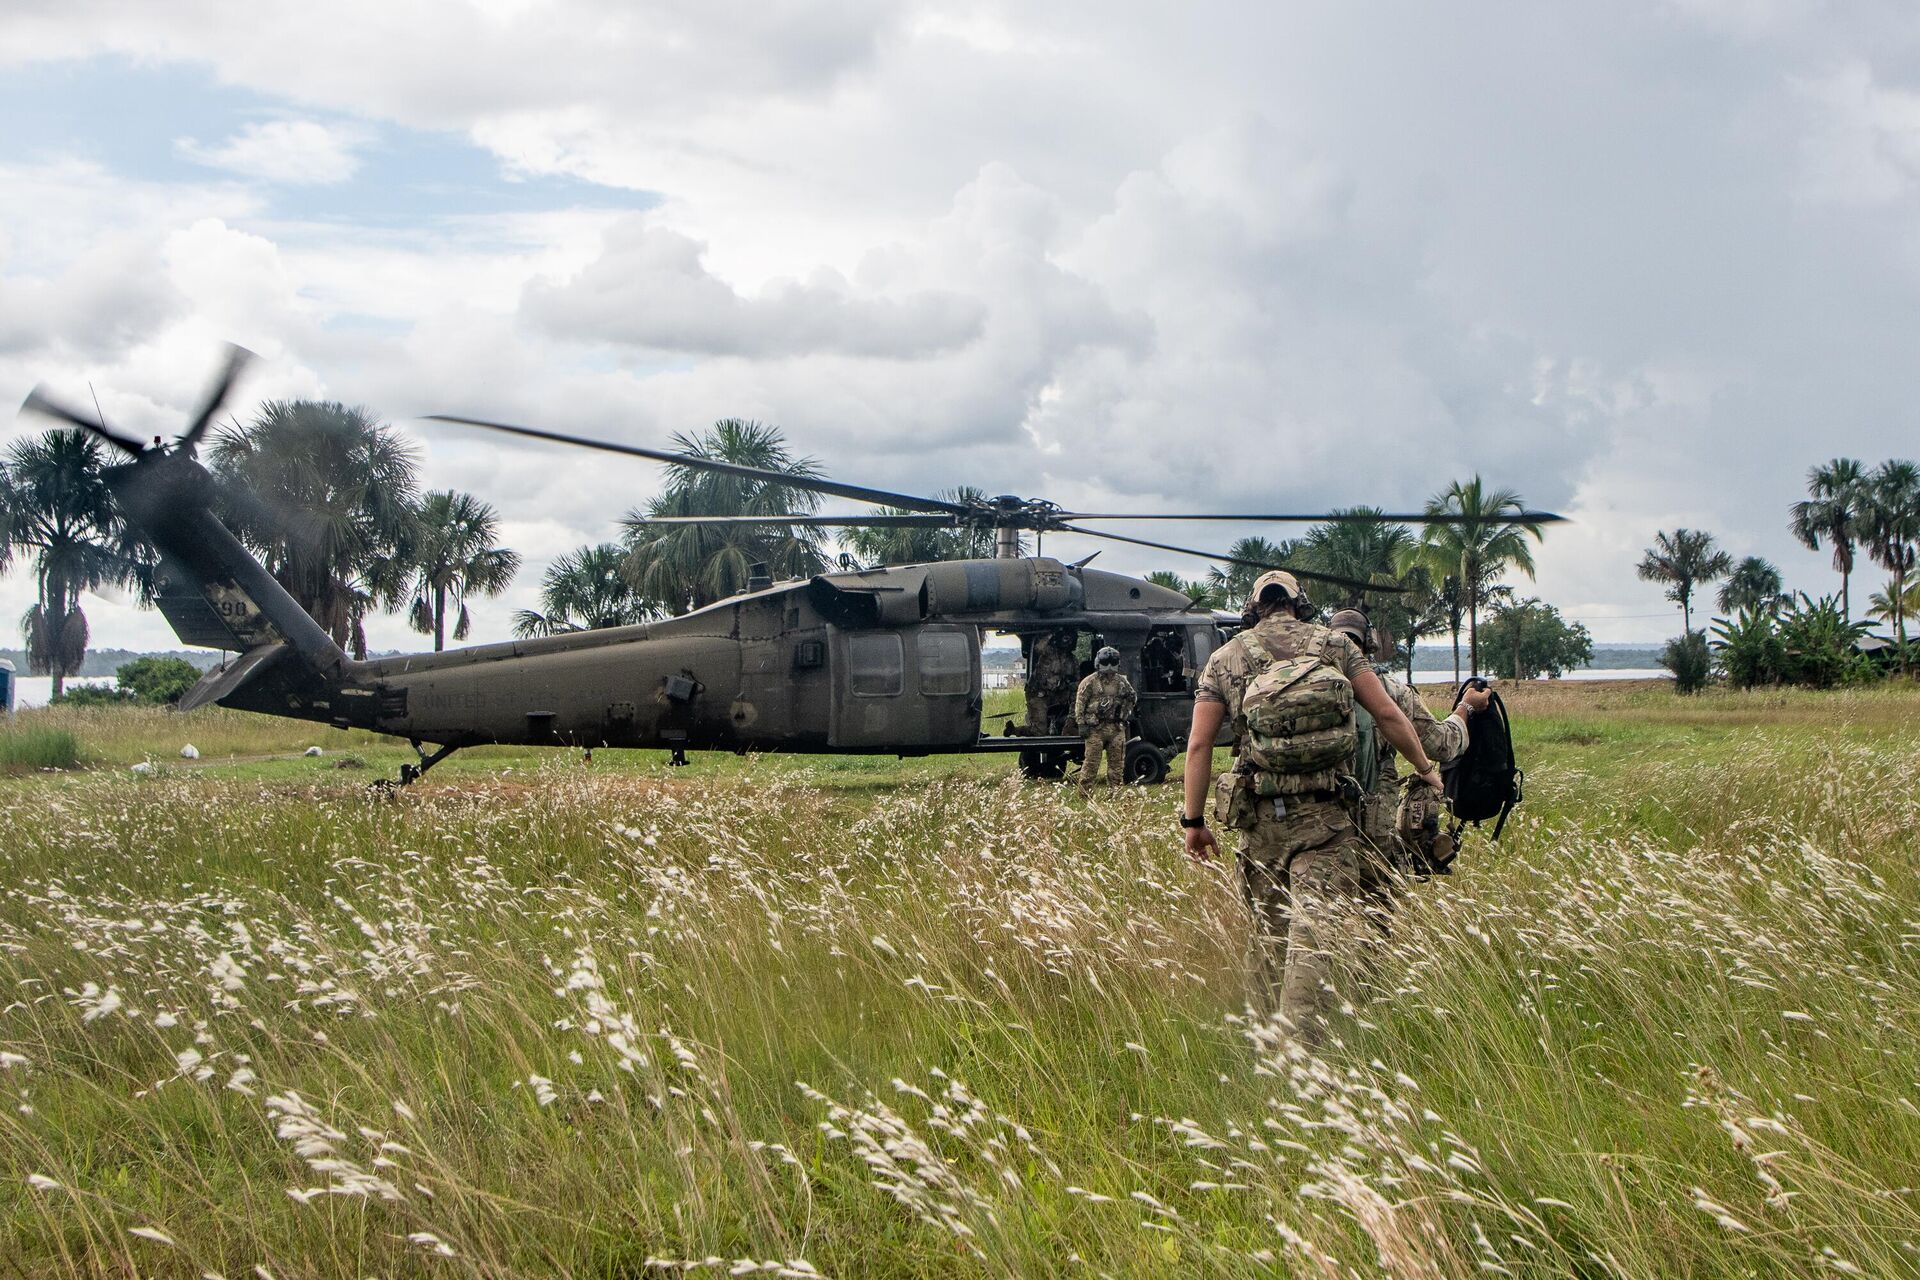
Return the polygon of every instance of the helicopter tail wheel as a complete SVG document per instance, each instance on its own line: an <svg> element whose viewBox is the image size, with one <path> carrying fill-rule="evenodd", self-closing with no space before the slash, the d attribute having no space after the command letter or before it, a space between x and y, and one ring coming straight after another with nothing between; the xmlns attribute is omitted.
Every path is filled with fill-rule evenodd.
<svg viewBox="0 0 1920 1280"><path fill-rule="evenodd" d="M1068 762L1067 752L1030 749L1019 753L1019 767L1024 777L1037 780L1056 780L1064 776Z"/></svg>
<svg viewBox="0 0 1920 1280"><path fill-rule="evenodd" d="M1152 744L1140 739L1134 739L1126 745L1124 772L1125 781L1132 785L1152 785L1164 782L1168 774L1168 757Z"/></svg>

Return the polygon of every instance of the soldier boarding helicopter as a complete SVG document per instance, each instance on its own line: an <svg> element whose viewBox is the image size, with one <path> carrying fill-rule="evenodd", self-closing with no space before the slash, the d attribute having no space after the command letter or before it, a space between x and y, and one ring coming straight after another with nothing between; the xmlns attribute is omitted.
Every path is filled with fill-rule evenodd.
<svg viewBox="0 0 1920 1280"><path fill-rule="evenodd" d="M420 759L400 771L405 786L462 746L500 744L915 756L936 753L1017 752L1030 776L1058 776L1081 747L1076 736L995 737L982 733L981 641L986 630L1028 638L1066 628L1117 647L1141 698L1126 756L1129 781L1159 781L1185 742L1195 675L1234 621L1148 580L1019 552L1020 532L1066 532L1260 568L1279 567L1078 526L1080 521L1126 519L1285 521L1428 520L1430 516L1072 514L1047 501L1009 497L967 501L931 499L543 430L461 418L437 420L775 483L910 512L861 516L677 517L652 523L992 528L998 558L847 570L779 583L760 576L739 595L658 622L354 661L244 547L216 512L222 502L255 520L273 518L256 498L221 486L195 455L249 356L233 347L226 366L186 431L172 444L133 440L34 391L22 407L103 437L128 458L105 476L128 525L158 549L155 603L183 644L237 652L238 658L212 671L181 701L182 710L209 704L390 735L410 742ZM1293 568L1297 576L1373 590L1391 589Z"/></svg>

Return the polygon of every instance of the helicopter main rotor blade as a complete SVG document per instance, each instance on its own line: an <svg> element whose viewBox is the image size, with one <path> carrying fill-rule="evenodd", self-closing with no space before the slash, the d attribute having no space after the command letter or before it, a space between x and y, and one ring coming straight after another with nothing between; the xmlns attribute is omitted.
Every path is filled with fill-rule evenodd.
<svg viewBox="0 0 1920 1280"><path fill-rule="evenodd" d="M178 442L180 446L192 452L206 432L247 365L255 358L253 352L230 342L227 347L226 361L202 403L202 407Z"/></svg>
<svg viewBox="0 0 1920 1280"><path fill-rule="evenodd" d="M1255 568L1283 570L1297 577L1368 592L1403 593L1408 589L1400 585L1373 583L1299 568L1292 565L1253 560L1222 553L1184 547L1095 530L1090 530L1067 525L1061 531L1110 540L1211 560Z"/></svg>
<svg viewBox="0 0 1920 1280"><path fill-rule="evenodd" d="M122 435L106 427L103 422L85 417L55 400L36 386L22 404L20 413L33 412L52 418L107 440L129 456L138 457L143 451L143 442Z"/></svg>
<svg viewBox="0 0 1920 1280"><path fill-rule="evenodd" d="M956 528L956 519L945 515L923 514L876 514L867 516L774 515L684 516L638 517L625 522L636 527L657 525L672 526L729 525L733 526L770 525L792 525L816 527Z"/></svg>
<svg viewBox="0 0 1920 1280"><path fill-rule="evenodd" d="M686 453L658 450L540 429L454 415L427 415L426 420L452 423L651 460L664 463L754 479L826 495L920 511L956 515L964 515L968 509L958 504L849 484L820 477L803 477Z"/></svg>
<svg viewBox="0 0 1920 1280"><path fill-rule="evenodd" d="M1507 522L1534 524L1564 522L1566 517L1551 512L1529 511L1502 512L1492 516L1469 516L1456 513L1420 514L1354 512L1251 514L1192 513L1098 513L1062 512L1060 518L1074 520L1233 521L1289 523L1378 523L1453 524Z"/></svg>

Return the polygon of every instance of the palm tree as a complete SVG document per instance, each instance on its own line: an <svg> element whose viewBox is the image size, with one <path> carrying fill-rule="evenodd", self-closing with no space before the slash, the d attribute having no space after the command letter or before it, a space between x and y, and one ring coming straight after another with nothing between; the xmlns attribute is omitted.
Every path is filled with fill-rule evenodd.
<svg viewBox="0 0 1920 1280"><path fill-rule="evenodd" d="M951 560L995 558L996 552L995 530L981 526L952 529L904 527L873 527L853 529L842 539L858 558L869 564L909 564ZM971 486L962 486L936 493L939 500L962 503L986 498L984 491ZM891 507L880 507L879 515L918 515L922 513ZM1019 536L1020 554L1027 554L1028 540L1024 534Z"/></svg>
<svg viewBox="0 0 1920 1280"><path fill-rule="evenodd" d="M1470 639L1470 669L1478 674L1478 615L1490 589L1510 566L1532 579L1536 570L1526 539L1541 540L1541 526L1515 518L1526 510L1520 496L1511 489L1486 490L1480 475L1469 482L1456 481L1425 504L1428 517L1450 516L1462 518L1453 522L1431 521L1422 526L1419 542L1407 550L1402 567L1424 566L1437 582L1454 579L1464 602Z"/></svg>
<svg viewBox="0 0 1920 1280"><path fill-rule="evenodd" d="M818 494L794 486L673 465L662 493L626 519L627 571L642 597L665 603L675 614L698 608L743 589L755 563L766 563L775 577L803 577L824 571L825 557L818 533L805 526L776 524L649 526L648 517L807 514L817 508ZM724 419L697 437L675 434L673 444L683 452L808 479L822 474L814 460L793 456L777 427L738 419Z"/></svg>
<svg viewBox="0 0 1920 1280"><path fill-rule="evenodd" d="M1312 526L1299 543L1294 559L1301 567L1362 582L1378 582L1385 586L1397 585L1402 574L1401 567L1416 539L1405 525L1372 521L1332 521ZM1305 589L1321 606L1336 608L1369 608L1391 592L1371 593L1358 588L1309 583ZM1356 507L1335 515L1381 515L1379 508Z"/></svg>
<svg viewBox="0 0 1920 1280"><path fill-rule="evenodd" d="M358 657L365 657L364 618L375 605L393 609L408 599L407 549L414 535L416 453L397 431L380 424L367 409L320 401L277 401L264 404L250 423L220 431L210 448L213 468L225 481L248 490L281 519L270 526L235 515L230 517L239 538L258 554L273 576L331 636Z"/></svg>
<svg viewBox="0 0 1920 1280"><path fill-rule="evenodd" d="M1678 528L1673 533L1657 532L1654 545L1646 551L1637 571L1642 580L1665 584L1667 597L1682 606L1684 631L1691 633L1690 604L1695 585L1724 578L1733 568L1732 556L1716 547L1714 536L1707 532Z"/></svg>
<svg viewBox="0 0 1920 1280"><path fill-rule="evenodd" d="M1256 536L1238 539L1228 548L1228 554L1236 560L1254 562L1229 565L1226 569L1214 568L1209 570L1207 581L1218 593L1227 608L1242 608L1254 582L1265 570L1261 566L1285 566L1300 547L1296 540L1271 541Z"/></svg>
<svg viewBox="0 0 1920 1280"><path fill-rule="evenodd" d="M1408 685L1414 680L1414 650L1418 640L1452 631L1454 638L1455 684L1459 682L1459 653L1458 640L1462 613L1459 592L1450 589L1454 580L1448 579L1437 587L1425 565L1414 564L1400 579L1406 593L1390 599L1384 607L1389 634L1405 637L1405 668Z"/></svg>
<svg viewBox="0 0 1920 1280"><path fill-rule="evenodd" d="M103 474L107 463L97 439L79 431L57 430L11 445L6 465L5 526L0 528L0 564L17 552L33 555L38 597L21 621L30 673L52 676L54 697L63 694L65 679L81 670L89 640L89 627L79 601L82 592L110 585L140 588L143 597L150 588L151 553L134 540L116 510Z"/></svg>
<svg viewBox="0 0 1920 1280"><path fill-rule="evenodd" d="M1905 586L1904 590L1898 589L1891 581L1883 590L1874 592L1869 599L1867 610L1868 617L1891 624L1896 616L1911 617L1920 611L1920 579Z"/></svg>
<svg viewBox="0 0 1920 1280"><path fill-rule="evenodd" d="M520 564L518 553L494 545L498 524L495 509L468 494L450 490L429 492L417 509L412 544L406 550L407 571L412 575L410 621L415 630L433 636L435 652L445 648L447 610L450 603L458 610L452 637L458 642L468 638L470 618L466 603L468 596L493 596L507 588Z"/></svg>
<svg viewBox="0 0 1920 1280"><path fill-rule="evenodd" d="M1206 609L1226 608L1226 598L1218 585L1210 579L1184 579L1174 571L1159 570L1146 573L1146 580L1187 596L1195 608Z"/></svg>
<svg viewBox="0 0 1920 1280"><path fill-rule="evenodd" d="M1733 567L1717 595L1717 605L1728 617L1743 610L1761 613L1773 612L1783 595L1783 582L1778 568L1763 558L1749 555Z"/></svg>
<svg viewBox="0 0 1920 1280"><path fill-rule="evenodd" d="M1331 521L1311 527L1301 540L1295 560L1301 567L1364 582L1398 587L1405 575L1399 569L1416 540L1405 525L1373 522ZM1308 596L1325 609L1362 608L1384 636L1386 651L1377 656L1384 662L1392 662L1395 648L1412 621L1402 591L1372 590L1308 582L1303 586ZM1379 508L1357 507L1338 514L1380 515ZM1410 565L1406 573L1425 572Z"/></svg>
<svg viewBox="0 0 1920 1280"><path fill-rule="evenodd" d="M1811 550L1819 550L1823 537L1832 546L1832 567L1842 575L1841 611L1850 618L1850 576L1854 566L1864 469L1856 459L1837 458L1808 472L1809 499L1793 504L1790 528L1796 537Z"/></svg>
<svg viewBox="0 0 1920 1280"><path fill-rule="evenodd" d="M662 611L635 588L625 571L629 553L619 545L609 543L596 546L584 546L557 558L544 574L542 589L542 612L521 609L515 617L514 632L522 638L637 624L658 617Z"/></svg>
<svg viewBox="0 0 1920 1280"><path fill-rule="evenodd" d="M1920 468L1910 461L1892 460L1883 463L1867 476L1860 487L1859 521L1862 541L1875 561L1892 574L1893 624L1903 672L1905 668L1905 582L1920 556Z"/></svg>

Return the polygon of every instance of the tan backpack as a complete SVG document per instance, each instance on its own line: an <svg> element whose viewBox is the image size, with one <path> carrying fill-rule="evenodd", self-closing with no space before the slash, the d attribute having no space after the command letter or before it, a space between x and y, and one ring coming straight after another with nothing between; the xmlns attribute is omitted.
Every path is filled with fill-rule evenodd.
<svg viewBox="0 0 1920 1280"><path fill-rule="evenodd" d="M1326 648L1334 633L1322 630L1299 656L1283 658L1273 653L1253 630L1240 633L1253 653L1266 659L1267 666L1250 680L1242 697L1241 716L1247 731L1242 752L1242 766L1252 774L1256 795L1283 796L1327 788L1329 775L1350 770L1358 744L1353 687L1345 673L1326 659Z"/></svg>

